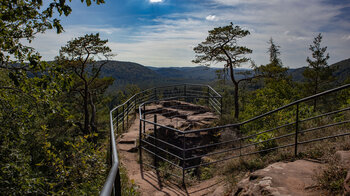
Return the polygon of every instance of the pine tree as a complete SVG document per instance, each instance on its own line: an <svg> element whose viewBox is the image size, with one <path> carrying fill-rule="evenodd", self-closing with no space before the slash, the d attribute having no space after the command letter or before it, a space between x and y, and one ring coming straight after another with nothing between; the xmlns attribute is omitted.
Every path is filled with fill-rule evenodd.
<svg viewBox="0 0 350 196"><path fill-rule="evenodd" d="M249 81L253 78L246 78L238 80L235 77L234 68L240 67L244 63L245 63L251 60L244 55L252 53L252 50L244 46L237 45L238 39L242 38L250 34L249 30L245 30L238 26L234 26L231 22L231 24L227 26L214 28L214 29L209 31L209 34L205 41L198 45L194 50L197 55L195 60L192 61L195 63L205 63L208 67L212 63L219 63L224 62L224 69L228 69L230 72L230 77L235 87L234 96L235 113L234 115L237 120L239 116L239 83L245 81Z"/></svg>
<svg viewBox="0 0 350 196"><path fill-rule="evenodd" d="M312 53L312 59L308 57L307 57L306 61L308 62L308 66L303 73L303 75L306 79L307 81L306 85L307 89L309 89L313 92L309 92L309 94L316 94L322 90L324 84L333 80L333 71L328 65L327 60L329 59L329 55L330 54L326 53L327 47L321 47L322 37L321 33L319 33L317 37L314 38L313 45L310 45L309 49ZM317 101L315 98L314 100L314 110L316 110L317 105Z"/></svg>

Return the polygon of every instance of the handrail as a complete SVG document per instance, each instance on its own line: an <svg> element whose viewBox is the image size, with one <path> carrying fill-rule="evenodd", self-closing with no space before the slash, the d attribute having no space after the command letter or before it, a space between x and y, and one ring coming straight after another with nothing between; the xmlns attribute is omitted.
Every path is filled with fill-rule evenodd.
<svg viewBox="0 0 350 196"><path fill-rule="evenodd" d="M139 107L140 119L140 133L143 126L143 134L140 134L140 144L141 148L154 155L156 164L158 158L168 161L174 161L166 156L162 157L162 155L155 152L166 151L167 147L173 145L172 141L165 139L168 137L157 138L156 129L160 127L170 131L176 132L180 138L176 147L179 151L172 156L178 159L179 166L183 171L183 183L185 183L185 170L215 163L233 158L241 157L270 151L294 146L294 155L297 156L298 152L298 145L326 139L349 135L350 133L332 134L326 137L314 136L318 138L305 141L298 139L299 133L302 137L304 133L341 125L350 123L350 120L332 123L326 121L327 125L318 125L315 127L307 129L300 126L300 123L327 116L341 113L350 110L350 107L338 109L330 112L326 112L312 117L307 117L301 120L299 113L299 107L305 107L301 103L316 99L322 96L350 88L350 83L342 86L335 88L310 96L297 100L278 108L241 122L208 128L204 128L195 130L188 130L184 131L157 123L156 119L156 114L154 114L154 122L145 118L145 114L145 104L152 104L154 100L142 103ZM287 121L286 124L277 123L262 131L258 129L252 133L248 130L247 135L241 136L233 140L217 142L204 145L197 145L193 142L188 146L185 141L187 137L193 137L186 135L195 133L199 135L201 132L206 133L213 131L220 131L226 128L234 128L241 131L242 126L252 122L261 122L256 120L258 120L271 115L285 109L290 108L294 109L295 105L296 112L292 114L295 118L291 122ZM225 157L225 158L207 163L193 163L196 165L186 165L185 162L190 160L197 159L207 156L221 154L239 150L239 155ZM218 93L208 85L207 97L208 105L210 104L214 109L220 113L213 105L219 104L213 95ZM235 146L221 150L217 150L213 152L202 152L198 149L217 147L221 148L225 144L229 144ZM256 146L268 144L268 142L275 142L283 139L286 142L293 142L288 144L282 143L280 145L261 148ZM255 140L253 138L265 133L278 134L273 135L269 138L261 140ZM187 98L186 93L184 95L157 100L156 101ZM154 126L152 136L152 128L148 134L145 130L145 123ZM155 143L163 142L164 147L153 144L146 146L151 143L146 138L152 138ZM201 94L207 93L198 91L200 95L192 97L201 98ZM140 152L140 163L142 166L142 157ZM280 130L286 131L282 133L276 132ZM242 149L247 151L242 153ZM148 149L148 146L153 148ZM187 151L190 157L187 156ZM222 98L220 105L222 105ZM143 143L147 145L142 146ZM293 138L289 137L296 136Z"/></svg>
<svg viewBox="0 0 350 196"><path fill-rule="evenodd" d="M345 89L350 87L350 84L347 84L342 86L325 91L314 95L303 98L278 108L265 113L252 118L245 121L232 124L226 124L226 125L209 128L208 128L193 130L186 133L194 133L199 132L208 131L212 129L219 129L231 127L237 127L248 123L264 117L274 113L282 110L289 107L297 104L303 102L328 94Z"/></svg>
<svg viewBox="0 0 350 196"><path fill-rule="evenodd" d="M118 171L119 161L116 146L114 132L113 126L113 122L112 111L110 113L110 127L111 125L110 140L111 144L110 146L112 149L111 154L112 152L112 164L113 164L106 181L101 191L100 195L103 196L111 195L113 188L113 183L115 182L115 178L119 175L119 169ZM120 186L120 180L119 182L119 188Z"/></svg>
<svg viewBox="0 0 350 196"><path fill-rule="evenodd" d="M245 124L260 118L264 117L268 115L276 112L286 108L297 104L303 102L316 98L317 98L324 95L329 94L333 92L339 91L350 87L350 84L347 84L342 86L328 90L325 91L317 94L300 99L289 104L283 106L274 110L267 112L263 114L250 119L243 122L237 124L241 125Z"/></svg>
<svg viewBox="0 0 350 196"><path fill-rule="evenodd" d="M118 153L115 139L118 132L118 127L122 125L124 131L124 121L126 117L126 123L128 123L129 112L137 108L137 105L141 106L142 104L147 103L151 101L157 100L157 94L160 93L167 88L175 88L184 86L183 93L185 95L180 97L192 98L197 96L186 96L186 86L190 87L193 86L207 87L207 88L212 90L217 96L212 96L212 98L223 98L215 90L208 85L198 84L178 84L151 88L147 89L135 94L129 98L123 103L117 106L110 110L110 148L111 154L110 158L111 164L111 168L103 188L100 193L101 196L111 195L114 191L114 195L121 195L121 190L119 168L119 164ZM117 113L115 117L112 116L115 111ZM169 99L175 98L174 97L166 97ZM122 110L119 114L119 111L122 107ZM204 96L202 97L209 98ZM127 107L124 106L127 104ZM117 130L115 133L115 129ZM141 116L141 110L140 113Z"/></svg>
<svg viewBox="0 0 350 196"><path fill-rule="evenodd" d="M114 194L119 195L121 191L120 187L119 162L115 139L120 125L124 129L125 126L124 121L128 124L129 112L137 112L133 109L139 108L140 122L140 132L141 130L141 122L151 124L155 126L161 127L178 132L179 134L183 134L185 140L186 134L217 130L232 127L238 128L243 125L257 120L282 110L296 105L298 110L299 104L331 93L345 89L350 87L350 84L348 84L307 97L298 100L278 108L254 117L242 122L209 128L200 129L196 130L184 131L162 125L142 118L142 105L161 100L167 100L185 98L207 98L209 107L212 103L219 104L217 98L221 98L220 105L220 112L216 107L212 106L219 114L222 110L222 96L209 85L193 84L178 84L174 85L171 85L147 89L135 94L123 103L110 110L110 123L111 129L110 133L111 163L111 168L108 176L100 195L110 195L114 190ZM302 120L298 120L298 114L296 120L288 125L296 126L295 136L296 134L295 143L263 150L232 156L233 157L245 156L262 152L274 149L283 148L291 146L297 147L298 144L303 144L303 142L298 142L297 135L303 132L303 130L298 131L298 123L315 118L315 117ZM207 88L207 92L198 91L199 95L195 96L189 96L191 91L190 87L195 87L198 86ZM240 142L248 138L267 132L268 131L260 131L260 132L236 139ZM226 150L227 151L245 148L245 147L265 142L267 141L256 142L255 143ZM197 149L204 146L199 146L192 148L186 148L184 145L182 148L184 152ZM267 140L269 141L280 138L292 136L290 133L286 135L281 135ZM346 109L336 111L316 116L319 117L336 113L336 112L347 111ZM270 131L287 126L284 125L267 130ZM183 165L182 169L194 168L192 166L187 166ZM183 155L182 160L195 159L193 158L185 158ZM117 113L115 118L113 118L114 113ZM161 96L166 96L159 99L157 99ZM140 147L142 142L140 137ZM142 149L147 150L144 146ZM206 94L206 96L200 95L202 94ZM159 147L155 146L157 150ZM118 111L122 108L121 112ZM346 120L344 123L348 123ZM157 137L155 140L159 140ZM228 158L222 159L227 160Z"/></svg>

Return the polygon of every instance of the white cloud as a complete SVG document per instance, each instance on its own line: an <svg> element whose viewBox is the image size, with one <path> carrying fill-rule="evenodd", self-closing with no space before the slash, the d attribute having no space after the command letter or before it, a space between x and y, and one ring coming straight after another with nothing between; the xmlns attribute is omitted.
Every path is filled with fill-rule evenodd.
<svg viewBox="0 0 350 196"><path fill-rule="evenodd" d="M350 35L345 35L341 38L345 40L350 40Z"/></svg>
<svg viewBox="0 0 350 196"><path fill-rule="evenodd" d="M75 38L82 36L86 34L96 33L100 33L101 39L108 39L109 36L118 34L123 30L116 28L112 27L96 26L66 26L64 33L58 34L53 30L49 30L42 34L38 34L36 38L32 42L32 43L28 45L34 48L42 55L44 60L53 60L55 56L57 56L60 48L65 45L69 41Z"/></svg>
<svg viewBox="0 0 350 196"><path fill-rule="evenodd" d="M206 20L211 21L218 21L218 17L217 19L216 15L208 15L206 18Z"/></svg>
<svg viewBox="0 0 350 196"><path fill-rule="evenodd" d="M159 3L163 2L163 0L149 0L150 3Z"/></svg>
<svg viewBox="0 0 350 196"><path fill-rule="evenodd" d="M60 35L50 32L40 36L33 42L33 46L44 56L46 60L50 60L58 54L58 49L72 38L93 32L101 32L103 38L110 38L108 45L112 48L114 53L118 53L117 60L131 61L150 66L197 66L191 63L195 55L192 49L199 43L205 40L209 30L215 27L227 25L231 22L251 31L251 35L239 40L239 44L244 45L253 50L251 57L257 64L264 64L268 63L267 46L267 41L272 37L276 43L281 46L281 57L284 65L291 67L298 67L306 65L305 57L310 56L308 48L317 34L325 27L332 26L328 31L322 33L324 38L322 45L327 46L330 54L330 64L349 57L350 43L349 31L341 29L350 28L350 23L341 17L337 17L340 13L341 7L324 3L318 0L295 0L291 1L281 0L213 0L218 6L201 9L187 13L167 15L156 19L156 25L139 26L137 33L129 33L131 29L95 26L65 26L66 32ZM126 36L133 42L122 41L121 35ZM219 5L227 5L226 9ZM208 15L208 13L215 13L215 15ZM162 0L152 0L158 2ZM116 37L120 39L112 39Z"/></svg>

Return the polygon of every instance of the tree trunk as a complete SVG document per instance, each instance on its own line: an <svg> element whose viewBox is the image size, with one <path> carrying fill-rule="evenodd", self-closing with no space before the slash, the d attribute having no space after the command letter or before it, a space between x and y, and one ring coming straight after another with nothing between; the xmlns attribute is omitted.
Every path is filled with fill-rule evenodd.
<svg viewBox="0 0 350 196"><path fill-rule="evenodd" d="M96 107L93 102L93 99L91 93L89 94L90 102L91 112L91 116L90 125L93 133L96 133L97 132L96 121Z"/></svg>
<svg viewBox="0 0 350 196"><path fill-rule="evenodd" d="M239 93L238 95L239 88L237 87L239 87L238 83L236 83L234 82L235 89L234 94L234 99L235 109L235 113L234 115L237 120L239 117L239 101L238 97L239 99Z"/></svg>
<svg viewBox="0 0 350 196"><path fill-rule="evenodd" d="M87 82L85 80L84 89L83 103L84 117L84 134L89 134L89 112L88 103L89 99L88 86Z"/></svg>
<svg viewBox="0 0 350 196"><path fill-rule="evenodd" d="M230 76L233 83L235 87L234 96L235 113L234 115L235 119L238 119L239 117L239 102L238 98L239 96L238 92L239 83L235 80L234 76L234 72L232 64L229 64L230 72Z"/></svg>

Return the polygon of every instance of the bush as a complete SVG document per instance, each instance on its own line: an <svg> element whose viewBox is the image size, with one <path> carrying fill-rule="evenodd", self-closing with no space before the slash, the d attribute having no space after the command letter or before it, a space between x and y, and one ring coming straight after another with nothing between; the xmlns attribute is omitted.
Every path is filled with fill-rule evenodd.
<svg viewBox="0 0 350 196"><path fill-rule="evenodd" d="M340 195L342 194L344 190L344 186L343 186L347 173L347 169L341 165L333 158L332 158L325 170L316 176L317 182L319 187L324 190L328 191L330 195Z"/></svg>

